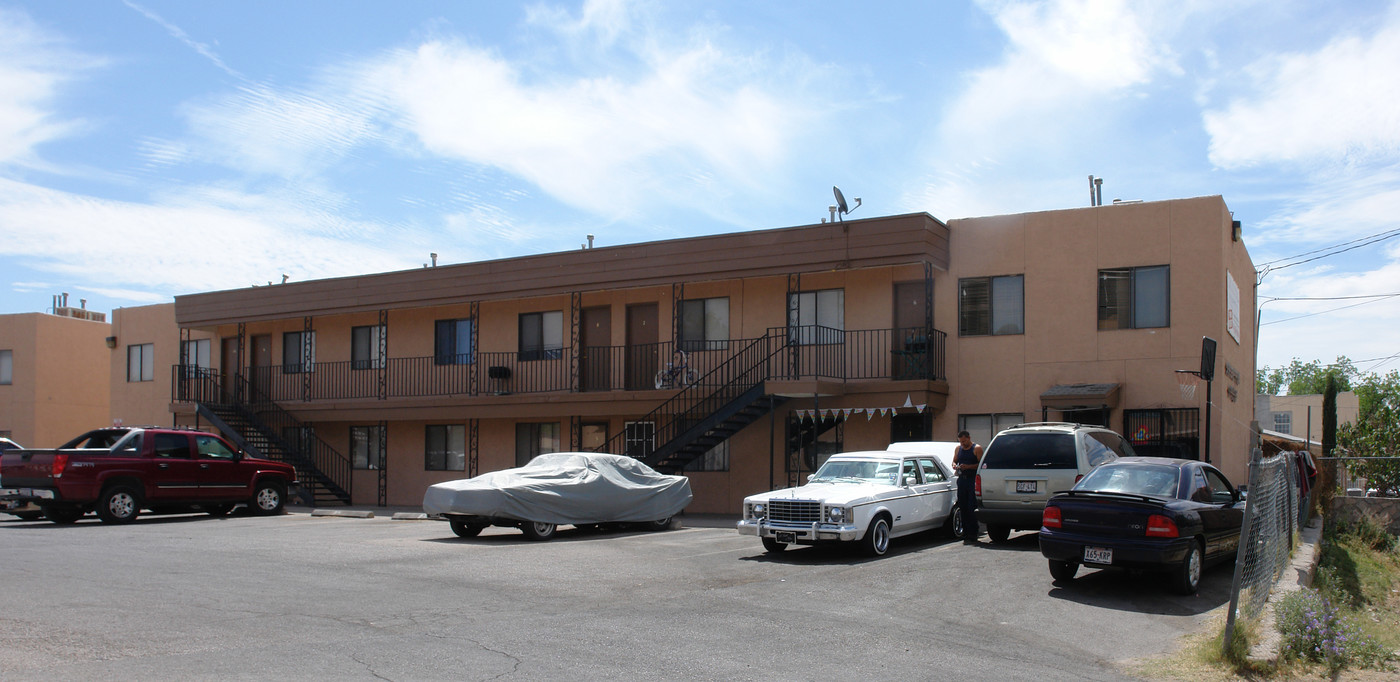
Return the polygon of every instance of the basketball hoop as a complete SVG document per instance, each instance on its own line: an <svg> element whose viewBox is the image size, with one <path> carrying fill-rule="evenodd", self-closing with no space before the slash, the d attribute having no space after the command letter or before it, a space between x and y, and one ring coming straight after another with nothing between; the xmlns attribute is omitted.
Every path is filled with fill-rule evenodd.
<svg viewBox="0 0 1400 682"><path fill-rule="evenodd" d="M1176 370L1177 382L1183 401L1193 401L1197 382L1197 378L1194 372L1190 370Z"/></svg>

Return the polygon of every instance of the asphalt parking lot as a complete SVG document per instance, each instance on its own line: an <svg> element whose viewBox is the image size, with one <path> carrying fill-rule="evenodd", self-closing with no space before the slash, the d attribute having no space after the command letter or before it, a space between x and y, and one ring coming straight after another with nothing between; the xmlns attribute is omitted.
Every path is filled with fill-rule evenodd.
<svg viewBox="0 0 1400 682"><path fill-rule="evenodd" d="M456 538L444 522L320 517L301 512L275 517L146 516L127 526L103 525L90 518L70 527L0 516L0 547L7 567L0 585L0 679L251 679L364 680L589 679L862 680L959 679L967 680L1132 679L1122 662L1170 650L1228 600L1230 566L1209 569L1197 596L1172 596L1151 577L1089 570L1063 589L1052 585L1033 533L1015 534L1007 544L970 547L932 535L896 540L889 555L872 561L838 548L803 548L768 556L754 538L737 535L731 519L689 518L682 529L663 532L586 533L565 527L551 543L528 542L514 529L492 528L473 540Z"/></svg>

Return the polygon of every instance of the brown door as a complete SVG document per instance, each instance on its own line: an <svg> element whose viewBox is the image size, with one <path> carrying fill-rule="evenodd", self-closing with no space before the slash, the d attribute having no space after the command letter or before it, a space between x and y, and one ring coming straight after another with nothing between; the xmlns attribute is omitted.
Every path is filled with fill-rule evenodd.
<svg viewBox="0 0 1400 682"><path fill-rule="evenodd" d="M611 389L611 310L608 306L582 309L582 350L580 383L582 391L605 391Z"/></svg>
<svg viewBox="0 0 1400 682"><path fill-rule="evenodd" d="M255 396L247 396L250 401L258 400L257 394L266 394L270 389L272 362L272 335L253 335L251 339L252 350L250 360L250 379Z"/></svg>
<svg viewBox="0 0 1400 682"><path fill-rule="evenodd" d="M238 376L242 370L239 355L238 338L228 338L221 341L221 362L220 366L221 376L221 402L228 404L236 402L236 396Z"/></svg>
<svg viewBox="0 0 1400 682"><path fill-rule="evenodd" d="M921 281L895 283L893 308L895 328L891 341L893 379L912 379L929 378L929 341L927 334L925 283Z"/></svg>
<svg viewBox="0 0 1400 682"><path fill-rule="evenodd" d="M658 306L654 303L631 305L627 306L627 337L626 341L627 383L627 390L643 390L655 388L655 375L658 369L658 342L659 338L658 323Z"/></svg>

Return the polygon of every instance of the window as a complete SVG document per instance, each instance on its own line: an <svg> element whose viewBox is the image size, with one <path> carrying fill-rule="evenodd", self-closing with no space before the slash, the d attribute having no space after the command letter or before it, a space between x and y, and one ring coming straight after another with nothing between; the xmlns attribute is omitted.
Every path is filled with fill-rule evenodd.
<svg viewBox="0 0 1400 682"><path fill-rule="evenodd" d="M688 472L729 471L729 441L725 440L716 445L701 456L687 463L682 469Z"/></svg>
<svg viewBox="0 0 1400 682"><path fill-rule="evenodd" d="M283 339L283 373L289 373L314 372L315 356L315 331L309 332L285 332Z"/></svg>
<svg viewBox="0 0 1400 682"><path fill-rule="evenodd" d="M236 458L236 452L230 449L225 442L211 435L196 435L195 439L198 456L202 458L207 458L227 460L232 460Z"/></svg>
<svg viewBox="0 0 1400 682"><path fill-rule="evenodd" d="M1011 275L992 277L959 279L959 336L1024 334L1024 275Z"/></svg>
<svg viewBox="0 0 1400 682"><path fill-rule="evenodd" d="M608 423L581 423L580 428L581 450L586 451L598 451L606 445L608 440Z"/></svg>
<svg viewBox="0 0 1400 682"><path fill-rule="evenodd" d="M191 450L188 436L181 433L156 433L153 448L155 454L160 457L171 458L181 458L186 459L191 458Z"/></svg>
<svg viewBox="0 0 1400 682"><path fill-rule="evenodd" d="M844 289L832 289L790 294L788 303L789 307L788 323L790 338L793 343L804 345L841 343L844 338Z"/></svg>
<svg viewBox="0 0 1400 682"><path fill-rule="evenodd" d="M184 354L184 361L187 366L203 368L207 369L211 366L210 361L210 351L211 343L209 339L199 339L197 340L190 340L183 342Z"/></svg>
<svg viewBox="0 0 1400 682"><path fill-rule="evenodd" d="M128 363L127 382L138 382L153 381L154 377L153 343L128 345Z"/></svg>
<svg viewBox="0 0 1400 682"><path fill-rule="evenodd" d="M721 350L726 348L729 337L729 298L715 298L687 300L681 302L681 350L691 351L704 350Z"/></svg>
<svg viewBox="0 0 1400 682"><path fill-rule="evenodd" d="M375 325L371 326L357 326L352 328L351 340L352 368L357 370L368 369L381 369L383 365L383 358L381 354L381 327Z"/></svg>
<svg viewBox="0 0 1400 682"><path fill-rule="evenodd" d="M556 422L550 423L517 423L516 428L516 466L523 466L538 455L560 451L560 425Z"/></svg>
<svg viewBox="0 0 1400 682"><path fill-rule="evenodd" d="M1273 412L1273 419L1274 425L1273 430L1279 433L1286 434L1291 434L1292 412Z"/></svg>
<svg viewBox="0 0 1400 682"><path fill-rule="evenodd" d="M562 343L563 321L561 311L543 312L521 314L519 318L519 359L523 361L529 360L556 359L562 356Z"/></svg>
<svg viewBox="0 0 1400 682"><path fill-rule="evenodd" d="M644 459L652 454L654 447L655 422L626 422L624 436L624 454L637 459Z"/></svg>
<svg viewBox="0 0 1400 682"><path fill-rule="evenodd" d="M474 363L473 333L474 319L451 319L449 320L439 320L435 322L434 362L438 365L462 365Z"/></svg>
<svg viewBox="0 0 1400 682"><path fill-rule="evenodd" d="M974 443L986 447L994 436L1001 431L1012 427L1025 421L1023 413L998 413L994 414L975 414L959 415L958 424L959 431L965 430L969 432Z"/></svg>
<svg viewBox="0 0 1400 682"><path fill-rule="evenodd" d="M923 479L925 483L932 483L943 482L948 480L942 471L932 459L919 459L918 461L923 474Z"/></svg>
<svg viewBox="0 0 1400 682"><path fill-rule="evenodd" d="M1098 301L1098 330L1169 327L1169 266L1163 266L1099 270Z"/></svg>
<svg viewBox="0 0 1400 682"><path fill-rule="evenodd" d="M0 350L0 385L10 385L13 381L13 350Z"/></svg>
<svg viewBox="0 0 1400 682"><path fill-rule="evenodd" d="M352 426L350 430L350 450L353 468L358 469L383 470L385 465L384 453L381 447L380 426Z"/></svg>
<svg viewBox="0 0 1400 682"><path fill-rule="evenodd" d="M465 471L465 425L427 425L425 431L425 471Z"/></svg>

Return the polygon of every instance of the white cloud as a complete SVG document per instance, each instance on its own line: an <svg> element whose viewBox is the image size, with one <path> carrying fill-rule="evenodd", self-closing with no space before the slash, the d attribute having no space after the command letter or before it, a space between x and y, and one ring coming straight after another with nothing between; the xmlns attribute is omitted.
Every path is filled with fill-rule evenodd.
<svg viewBox="0 0 1400 682"><path fill-rule="evenodd" d="M367 225L352 223L274 199L215 189L187 197L168 197L161 205L145 205L83 197L0 179L0 242L6 243L6 254L24 260L30 269L53 274L60 281L81 283L89 290L146 292L146 297L231 288L278 280L283 272L298 280L416 267L408 253L427 252L416 238Z"/></svg>
<svg viewBox="0 0 1400 682"><path fill-rule="evenodd" d="M1242 88L1250 93L1231 101L1225 108L1204 113L1205 127L1211 137L1210 160L1222 169L1269 162L1366 161L1378 158L1393 159L1400 150L1400 20L1400 11L1391 11L1370 37L1351 35L1337 38L1315 52L1277 55L1256 62L1246 72L1249 82Z"/></svg>
<svg viewBox="0 0 1400 682"><path fill-rule="evenodd" d="M41 165L34 151L41 145L69 134L81 125L81 121L60 119L51 113L50 105L60 87L83 71L97 66L99 62L72 52L34 24L28 17L0 6L0 94L0 164Z"/></svg>

